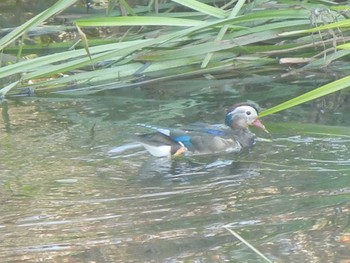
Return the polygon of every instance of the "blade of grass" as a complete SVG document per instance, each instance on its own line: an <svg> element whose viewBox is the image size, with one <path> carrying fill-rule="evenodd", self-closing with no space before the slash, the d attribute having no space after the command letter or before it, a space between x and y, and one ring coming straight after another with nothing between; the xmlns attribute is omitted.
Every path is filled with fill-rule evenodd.
<svg viewBox="0 0 350 263"><path fill-rule="evenodd" d="M205 22L197 20L180 18L149 16L137 16L139 17L131 16L126 17L107 17L88 19L80 19L75 21L78 26L83 27L109 26L176 26L185 27L202 26L208 24Z"/></svg>
<svg viewBox="0 0 350 263"><path fill-rule="evenodd" d="M85 52L84 49L75 50L62 52L32 59L23 61L0 68L0 78L8 77L8 76L22 72L33 71L37 70L38 68L45 67L51 64L56 64L65 60L71 59L75 59L86 54L86 50ZM119 43L113 44L109 44L93 47L90 48L90 54L97 54L112 50L121 50L127 47L139 44L140 45L148 40L136 40L134 41L130 41Z"/></svg>
<svg viewBox="0 0 350 263"><path fill-rule="evenodd" d="M201 2L194 0L174 0L172 1L182 5L200 12L214 17L220 18L224 18L227 16L225 11L219 8L211 6Z"/></svg>
<svg viewBox="0 0 350 263"><path fill-rule="evenodd" d="M350 43L345 43L347 44L342 44L337 46L337 49L350 49Z"/></svg>
<svg viewBox="0 0 350 263"><path fill-rule="evenodd" d="M239 235L239 234L232 230L227 227L223 227L239 240L263 259L267 262L272 263L272 261L270 260L257 249L253 246L247 241Z"/></svg>
<svg viewBox="0 0 350 263"><path fill-rule="evenodd" d="M341 79L332 82L306 93L287 101L273 107L264 111L260 114L261 117L276 113L278 112L295 106L301 104L318 98L335 92L350 87L350 76L348 76Z"/></svg>
<svg viewBox="0 0 350 263"><path fill-rule="evenodd" d="M299 30L288 32L281 33L280 36L288 36L296 34L311 33L317 32L319 31L332 29L337 28L345 28L349 29L350 27L350 19L346 19L341 21L335 22L320 26L309 29L303 30Z"/></svg>
<svg viewBox="0 0 350 263"><path fill-rule="evenodd" d="M47 87L47 85L43 86L43 88L36 89L36 94L49 93L49 92L68 93L71 95L81 95L92 94L101 91L111 89L126 88L139 87L140 85L164 81L171 79L179 79L196 75L216 72L221 72L224 70L232 70L233 64L218 65L214 65L210 67L203 69L196 68L190 71L185 68L180 67L181 61L179 63L175 63L172 69L167 68L163 69L159 68L155 71L158 76L153 77L152 79L133 82L133 79L119 80L115 81L116 77L115 71L113 78L105 79L109 82L105 83L97 82L89 85L78 88L64 90L60 88L56 90ZM192 61L184 60L185 64L181 66L188 66ZM153 70L149 67L146 71L150 72ZM59 81L63 79L63 78L56 80ZM52 84L57 81L53 80ZM61 84L64 82L60 82Z"/></svg>
<svg viewBox="0 0 350 263"><path fill-rule="evenodd" d="M0 90L0 99L2 99L12 88L16 87L19 82L20 81L16 81L12 83L1 89Z"/></svg>
<svg viewBox="0 0 350 263"><path fill-rule="evenodd" d="M232 10L229 16L229 18L233 18L237 16L238 13L241 9L245 2L245 0L239 0L235 6ZM227 29L228 31L229 25L227 24L225 24L220 30L218 34L215 39L215 42L222 40L222 39L226 33ZM204 59L202 63L201 68L205 68L208 64L213 55L213 53L208 53Z"/></svg>
<svg viewBox="0 0 350 263"><path fill-rule="evenodd" d="M51 17L55 14L62 11L76 2L78 1L76 0L59 0L52 6L41 13L37 15L20 26L2 38L0 40L0 50L1 50L19 37L24 34L25 31L32 27L36 26L40 24L47 19Z"/></svg>
<svg viewBox="0 0 350 263"><path fill-rule="evenodd" d="M283 21L290 19L294 20L301 19L308 19L309 15L310 15L309 11L305 10L291 9L283 9L281 10L264 10L257 12L249 13L231 18L224 19L219 21L218 25L226 23L238 24L239 23L254 22L256 26L259 21L272 21L276 22L280 20Z"/></svg>
<svg viewBox="0 0 350 263"><path fill-rule="evenodd" d="M208 42L201 44L189 46L182 47L182 48L167 50L156 51L154 52L141 53L136 56L137 59L147 61L163 61L170 60L183 57L187 57L206 54L210 52L214 52L223 51L236 47L273 39L277 37L278 33L272 30L270 31L256 33L249 35L236 38L234 42L233 41L225 40L218 42Z"/></svg>
<svg viewBox="0 0 350 263"><path fill-rule="evenodd" d="M202 28L207 27L202 25L186 29L165 35L159 37L154 39L148 39L141 42L138 42L128 45L122 49L117 49L107 52L102 53L95 56L91 58L92 63L104 60L108 60L112 57L118 56L121 57L126 56L138 50L142 50L143 48L148 47L154 45L159 45L171 40L180 38ZM43 68L39 69L35 72L25 75L24 79L29 79L48 76L48 75L65 72L87 65L90 61L89 59L84 58L82 59L78 59L74 61L70 61L64 65L56 65L51 67Z"/></svg>

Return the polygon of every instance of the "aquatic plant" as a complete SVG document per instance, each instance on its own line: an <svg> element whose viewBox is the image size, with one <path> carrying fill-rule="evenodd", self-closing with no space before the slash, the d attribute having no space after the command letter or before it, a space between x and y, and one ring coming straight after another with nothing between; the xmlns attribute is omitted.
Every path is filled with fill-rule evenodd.
<svg viewBox="0 0 350 263"><path fill-rule="evenodd" d="M162 81L175 78L182 78L227 71L235 73L244 70L254 74L264 67L269 68L288 64L291 69L285 72L285 76L307 71L325 68L335 61L344 60L350 52L348 32L350 28L349 7L332 1L297 2L293 1L199 1L195 0L149 1L147 5L130 5L125 1L109 1L104 8L96 9L97 13L89 14L77 19L67 17L68 23L62 26L44 22L71 6L77 4L77 0L59 0L52 6L11 31L0 39L0 48L2 55L15 53L18 61L3 64L0 69L1 97L22 94L42 94L56 92L79 95L96 93L107 89L130 88L150 82ZM344 77L266 111L261 115L267 115L349 87L349 76ZM72 41L67 37L57 40L43 40L45 36L58 33L73 34ZM40 40L27 45L24 39L38 36ZM28 59L29 54L35 56ZM119 10L114 9L119 4Z"/></svg>

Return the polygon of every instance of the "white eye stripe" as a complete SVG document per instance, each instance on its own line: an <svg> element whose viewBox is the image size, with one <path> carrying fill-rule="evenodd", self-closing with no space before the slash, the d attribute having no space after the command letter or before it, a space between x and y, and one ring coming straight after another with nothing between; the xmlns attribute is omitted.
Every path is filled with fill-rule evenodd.
<svg viewBox="0 0 350 263"><path fill-rule="evenodd" d="M251 117L256 117L258 116L257 112L253 107L246 105L242 106L240 106L236 108L232 111L226 114L229 115L233 115L239 112L243 113L250 116ZM250 112L250 114L247 113Z"/></svg>

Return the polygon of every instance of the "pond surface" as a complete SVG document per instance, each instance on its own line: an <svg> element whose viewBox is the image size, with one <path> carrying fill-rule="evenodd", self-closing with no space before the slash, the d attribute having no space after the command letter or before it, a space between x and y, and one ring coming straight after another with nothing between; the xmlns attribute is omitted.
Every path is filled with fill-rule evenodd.
<svg viewBox="0 0 350 263"><path fill-rule="evenodd" d="M57 96L36 98L30 97L3 101L0 140L0 183L1 187L0 262L249 262L264 262L261 258L230 233L227 228L236 232L273 262L348 262L350 258L350 138L349 99L347 94L337 95L261 119L272 135L255 130L258 136L269 140L258 142L253 149L237 154L224 154L187 157L173 160L152 158L143 148L136 147L132 140L132 134L149 131L135 124L140 123L172 127L197 122L222 123L225 107L240 101L253 100L265 108L278 104L292 94L300 94L319 85L316 81L307 84L296 81L282 81L258 75L250 79L207 80L203 79L175 81L85 97L71 97ZM256 88L257 81L262 87Z"/></svg>

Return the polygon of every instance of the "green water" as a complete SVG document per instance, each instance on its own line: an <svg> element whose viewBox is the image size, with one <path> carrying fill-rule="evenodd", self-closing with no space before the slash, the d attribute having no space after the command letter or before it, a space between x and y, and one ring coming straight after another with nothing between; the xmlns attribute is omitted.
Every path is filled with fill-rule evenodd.
<svg viewBox="0 0 350 263"><path fill-rule="evenodd" d="M175 127L195 122L222 123L225 107L239 101L254 100L264 107L275 105L291 95L316 87L318 83L306 84L279 82L267 77L260 76L241 80L233 79L211 81L203 79L176 81L86 97L66 97L59 95L43 98L25 97L3 101L0 138L0 242L0 262L232 262L264 262L258 256L227 231L226 226L238 233L273 262L345 262L350 259L350 178L350 124L347 94L342 95L344 99L341 104L334 103L335 96L261 119L272 135L254 130L260 136L270 141L259 141L253 149L239 154L223 154L211 156L198 156L173 160L152 158L143 148L133 148L132 134L148 132L136 123ZM256 87L257 79L262 88ZM281 88L288 86L289 92Z"/></svg>

